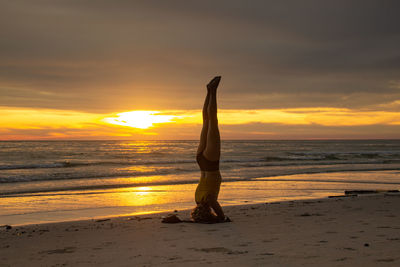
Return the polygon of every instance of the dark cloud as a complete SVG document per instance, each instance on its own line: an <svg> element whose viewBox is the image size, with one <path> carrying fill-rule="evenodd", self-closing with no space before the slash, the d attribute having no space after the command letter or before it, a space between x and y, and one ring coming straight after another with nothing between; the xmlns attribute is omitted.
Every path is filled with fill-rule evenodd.
<svg viewBox="0 0 400 267"><path fill-rule="evenodd" d="M36 1L0 0L0 105L55 108L105 112L114 110L167 108L172 109L200 108L199 98L205 93L200 90L214 73L223 75L224 108L275 108L312 106L367 107L387 103L400 98L400 88L390 85L400 79L400 15L400 1L319 1L150 1L117 1L95 0Z"/></svg>
<svg viewBox="0 0 400 267"><path fill-rule="evenodd" d="M238 139L245 136L251 139L298 139L398 139L400 127L399 125L381 125L347 126L325 126L314 124L316 125L293 125L275 124L253 123L242 125L222 125L221 130L224 139Z"/></svg>

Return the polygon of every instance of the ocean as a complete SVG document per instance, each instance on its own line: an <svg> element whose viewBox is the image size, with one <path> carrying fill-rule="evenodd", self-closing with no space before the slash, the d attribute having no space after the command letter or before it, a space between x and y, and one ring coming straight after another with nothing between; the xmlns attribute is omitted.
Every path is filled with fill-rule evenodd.
<svg viewBox="0 0 400 267"><path fill-rule="evenodd" d="M84 219L120 215L129 215L189 208L194 206L193 194L200 175L195 159L198 141L0 141L0 224L22 224ZM347 189L400 189L400 140L328 140L296 141L222 141L221 162L221 172L223 179L220 196L221 205L229 205L321 197L342 193Z"/></svg>

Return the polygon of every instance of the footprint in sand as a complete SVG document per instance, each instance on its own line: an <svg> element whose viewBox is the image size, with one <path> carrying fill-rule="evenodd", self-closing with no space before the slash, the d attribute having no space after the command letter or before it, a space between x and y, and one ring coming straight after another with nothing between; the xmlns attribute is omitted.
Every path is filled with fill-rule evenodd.
<svg viewBox="0 0 400 267"><path fill-rule="evenodd" d="M238 244L238 246L243 247L247 246L253 243L251 242L245 242Z"/></svg>
<svg viewBox="0 0 400 267"><path fill-rule="evenodd" d="M234 251L230 249L223 247L212 247L210 248L203 248L199 249L195 248L189 248L189 249L197 251L209 253L212 252L222 253L229 254L245 254L249 252L247 251Z"/></svg>
<svg viewBox="0 0 400 267"><path fill-rule="evenodd" d="M111 242L107 241L109 242L103 242L102 245L107 246L109 246L115 244L115 242Z"/></svg>
<svg viewBox="0 0 400 267"><path fill-rule="evenodd" d="M173 261L178 259L182 259L183 258L178 256L174 256L167 259L170 261Z"/></svg>
<svg viewBox="0 0 400 267"><path fill-rule="evenodd" d="M257 255L265 255L269 256L276 255L274 253L266 252L265 253L261 253Z"/></svg>
<svg viewBox="0 0 400 267"><path fill-rule="evenodd" d="M345 247L342 249L346 250L351 251L356 251L356 249L349 247Z"/></svg>
<svg viewBox="0 0 400 267"><path fill-rule="evenodd" d="M261 241L265 243L276 241L280 239L278 238L270 238L272 239L267 239Z"/></svg>
<svg viewBox="0 0 400 267"><path fill-rule="evenodd" d="M396 260L391 258L387 258L385 259L380 259L374 260L377 262L392 262Z"/></svg>
<svg viewBox="0 0 400 267"><path fill-rule="evenodd" d="M388 214L384 216L386 217L393 218L397 216L392 214Z"/></svg>
<svg viewBox="0 0 400 267"><path fill-rule="evenodd" d="M43 251L39 252L39 254L59 254L70 253L74 253L76 249L76 247L66 247L62 249L58 249Z"/></svg>
<svg viewBox="0 0 400 267"><path fill-rule="evenodd" d="M344 261L348 259L349 258L343 257L345 258L340 258L333 260L336 261Z"/></svg>

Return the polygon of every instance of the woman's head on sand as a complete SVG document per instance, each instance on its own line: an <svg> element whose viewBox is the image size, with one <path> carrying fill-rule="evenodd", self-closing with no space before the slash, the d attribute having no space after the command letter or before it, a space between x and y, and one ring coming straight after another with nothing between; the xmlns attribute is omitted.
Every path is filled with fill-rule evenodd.
<svg viewBox="0 0 400 267"><path fill-rule="evenodd" d="M191 218L192 218L194 222L202 223L206 223L215 222L216 218L216 217L211 210L211 207L206 203L200 203L192 210L191 214Z"/></svg>

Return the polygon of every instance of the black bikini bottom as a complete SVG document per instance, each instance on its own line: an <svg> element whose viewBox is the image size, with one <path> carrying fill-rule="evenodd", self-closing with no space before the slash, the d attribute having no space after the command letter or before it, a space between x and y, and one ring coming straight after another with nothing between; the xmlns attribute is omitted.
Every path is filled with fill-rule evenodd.
<svg viewBox="0 0 400 267"><path fill-rule="evenodd" d="M203 154L204 153L201 153L196 155L196 159L201 171L215 171L219 170L219 160L217 161L211 161L205 158Z"/></svg>

